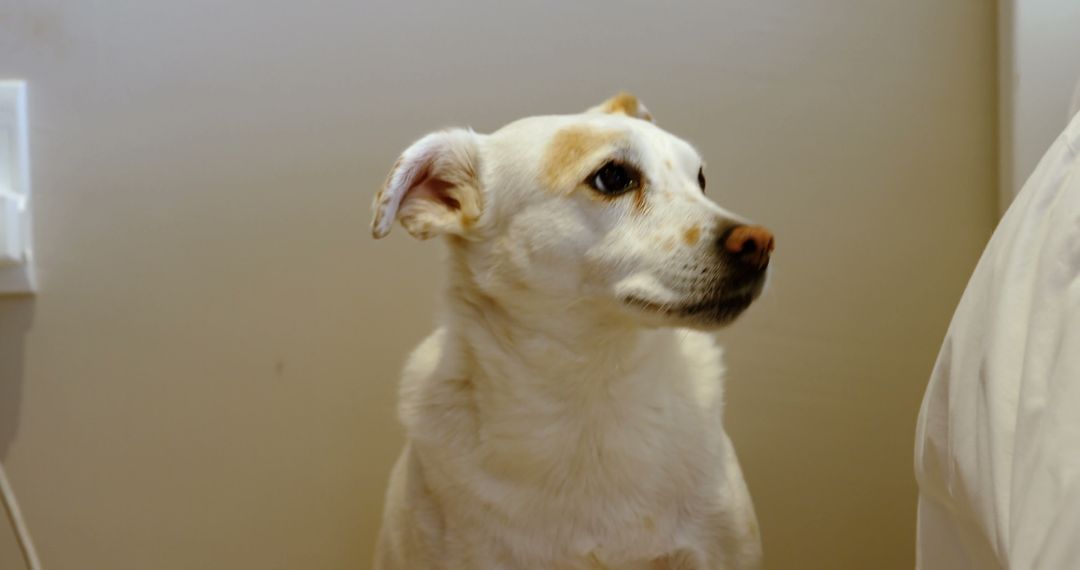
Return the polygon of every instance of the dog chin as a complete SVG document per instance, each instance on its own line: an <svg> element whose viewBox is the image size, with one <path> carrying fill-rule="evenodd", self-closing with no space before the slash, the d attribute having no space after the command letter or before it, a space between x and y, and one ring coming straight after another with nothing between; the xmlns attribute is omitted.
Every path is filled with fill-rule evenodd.
<svg viewBox="0 0 1080 570"><path fill-rule="evenodd" d="M744 294L742 295L728 295L680 303L659 303L636 296L630 296L623 299L624 305L631 307L639 314L644 313L650 324L673 326L682 326L701 329L714 329L723 327L733 322L756 300L757 294Z"/></svg>

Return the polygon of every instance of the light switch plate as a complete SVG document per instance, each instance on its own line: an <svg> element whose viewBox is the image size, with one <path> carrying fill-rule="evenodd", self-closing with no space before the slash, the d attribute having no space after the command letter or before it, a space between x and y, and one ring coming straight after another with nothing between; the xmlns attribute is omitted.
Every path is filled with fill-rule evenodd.
<svg viewBox="0 0 1080 570"><path fill-rule="evenodd" d="M30 225L30 190L26 103L26 85L24 81L5 80L0 82L0 294L21 294L32 293L35 288L32 260Z"/></svg>

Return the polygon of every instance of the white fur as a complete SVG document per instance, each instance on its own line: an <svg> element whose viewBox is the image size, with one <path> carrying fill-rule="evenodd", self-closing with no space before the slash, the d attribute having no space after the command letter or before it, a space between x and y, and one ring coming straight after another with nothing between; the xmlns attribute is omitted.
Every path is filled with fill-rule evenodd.
<svg viewBox="0 0 1080 570"><path fill-rule="evenodd" d="M708 334L675 325L711 328L731 320L680 314L677 309L713 294L723 277L713 261L716 231L733 217L703 196L696 181L701 159L691 146L646 121L622 115L594 113L524 119L487 136L458 130L430 135L406 152L397 171L376 199L376 234L390 230L386 216L403 218L407 208L432 222L402 221L415 236L448 235L449 275L443 324L411 354L402 378L399 412L409 440L392 473L375 565L377 570L642 568L742 569L759 567L760 546L755 515L734 451L722 425L722 355ZM601 200L583 185L551 188L548 150L568 127L615 135L613 141L590 149L582 161L568 161L568 180L582 181L610 156L634 163L648 179L647 209L635 211L632 196ZM474 206L480 211L473 221L460 212ZM476 179L462 182L458 174L472 169ZM703 237L695 241L686 234L695 227ZM474 161L466 168L452 161Z"/></svg>

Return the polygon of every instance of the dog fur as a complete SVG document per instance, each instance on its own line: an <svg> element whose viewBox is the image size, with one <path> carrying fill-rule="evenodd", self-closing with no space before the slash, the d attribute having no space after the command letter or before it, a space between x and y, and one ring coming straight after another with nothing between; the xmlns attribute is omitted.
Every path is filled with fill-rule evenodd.
<svg viewBox="0 0 1080 570"><path fill-rule="evenodd" d="M458 128L429 134L404 151L374 202L373 235L386 236L395 220L418 239L446 236L449 272L442 325L410 355L401 381L399 411L408 441L391 475L375 563L376 570L461 569L758 569L761 550L756 517L733 447L722 426L722 354L706 331L729 323L760 293L765 281L768 250L753 270L742 271L722 252L724 231L746 222L710 201L703 192L702 160L692 146L652 124L652 116L634 96L623 93L582 114L526 118L486 136ZM589 186L599 167L610 161L632 165L641 177L635 190L611 197Z"/></svg>

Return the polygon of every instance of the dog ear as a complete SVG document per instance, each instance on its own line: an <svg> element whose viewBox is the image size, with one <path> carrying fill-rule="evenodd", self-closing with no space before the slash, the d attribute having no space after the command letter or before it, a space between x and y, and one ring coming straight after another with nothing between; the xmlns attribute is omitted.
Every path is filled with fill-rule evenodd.
<svg viewBox="0 0 1080 570"><path fill-rule="evenodd" d="M376 195L373 202L372 234L376 238L387 236L396 218L410 234L420 239L427 239L439 234L452 234L464 236L480 217L482 199L478 174L478 135L471 130L455 129L428 134L413 144L401 155L390 172L382 189Z"/></svg>
<svg viewBox="0 0 1080 570"><path fill-rule="evenodd" d="M627 92L620 92L620 93L598 105L589 109L588 112L616 114L621 114L655 123L654 119L645 106L637 97Z"/></svg>

